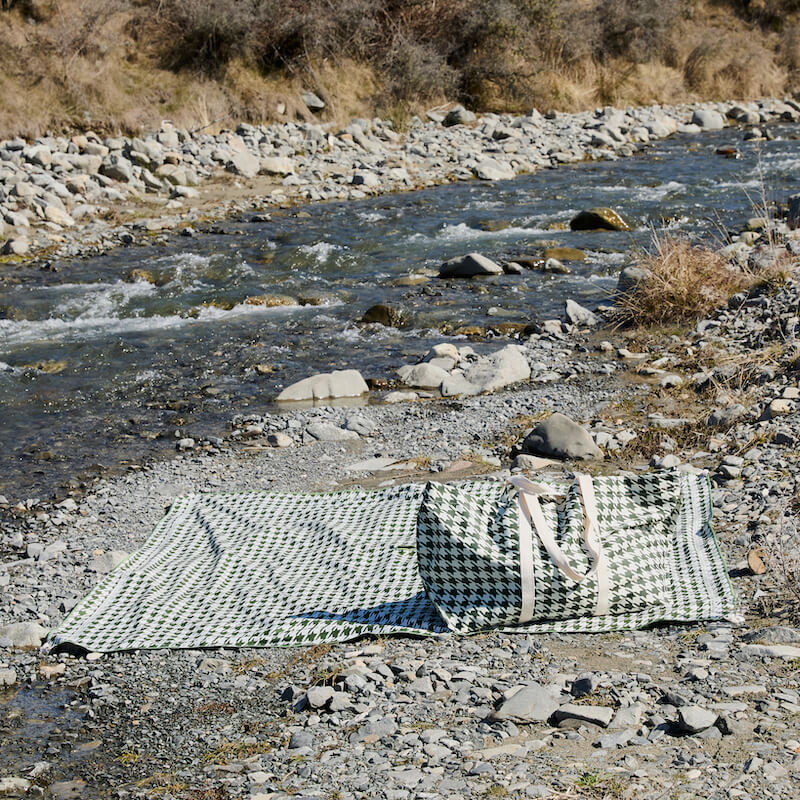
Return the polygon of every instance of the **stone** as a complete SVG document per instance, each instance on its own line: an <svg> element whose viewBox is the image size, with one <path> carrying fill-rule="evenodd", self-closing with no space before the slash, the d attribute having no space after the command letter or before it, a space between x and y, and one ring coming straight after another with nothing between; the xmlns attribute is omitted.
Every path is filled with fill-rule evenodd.
<svg viewBox="0 0 800 800"><path fill-rule="evenodd" d="M599 459L603 458L603 453L586 430L568 417L560 413L554 413L544 421L540 422L522 443L522 452L561 459L576 459L580 460Z"/></svg>
<svg viewBox="0 0 800 800"><path fill-rule="evenodd" d="M558 725L569 720L575 720L581 722L586 722L604 727L608 726L614 715L614 709L610 707L587 705L567 704L561 706L553 715L554 722Z"/></svg>
<svg viewBox="0 0 800 800"><path fill-rule="evenodd" d="M291 159L284 157L261 157L260 170L261 174L276 175L283 177L294 173L295 166Z"/></svg>
<svg viewBox="0 0 800 800"><path fill-rule="evenodd" d="M324 101L314 92L308 91L302 94L301 98L308 109L313 112L319 112L325 109L326 105Z"/></svg>
<svg viewBox="0 0 800 800"><path fill-rule="evenodd" d="M6 241L0 253L4 255L9 255L22 256L28 253L30 246L29 241L23 237L12 237Z"/></svg>
<svg viewBox="0 0 800 800"><path fill-rule="evenodd" d="M746 644L741 646L741 650L744 654L758 657L781 658L787 660L792 660L800 658L800 646L778 645ZM2 629L0 629L0 636L2 636Z"/></svg>
<svg viewBox="0 0 800 800"><path fill-rule="evenodd" d="M288 434L281 432L275 432L267 436L267 442L270 446L282 448L294 446L294 440Z"/></svg>
<svg viewBox="0 0 800 800"><path fill-rule="evenodd" d="M133 178L133 166L131 162L123 156L114 154L110 154L103 159L99 172L103 175L114 180L127 183Z"/></svg>
<svg viewBox="0 0 800 800"><path fill-rule="evenodd" d="M405 318L403 313L398 309L388 305L380 303L372 306L365 312L361 319L362 323L375 323L380 324L386 327L392 327L399 328L405 326Z"/></svg>
<svg viewBox="0 0 800 800"><path fill-rule="evenodd" d="M499 264L478 253L471 253L461 257L445 262L439 268L439 278L458 277L470 277L478 275L498 275L503 274L503 269Z"/></svg>
<svg viewBox="0 0 800 800"><path fill-rule="evenodd" d="M176 443L176 449L180 451L186 451L193 450L196 444L194 439L190 437L180 438Z"/></svg>
<svg viewBox="0 0 800 800"><path fill-rule="evenodd" d="M18 622L0 627L0 639L8 640L12 649L39 648L46 637L49 630L34 622Z"/></svg>
<svg viewBox="0 0 800 800"><path fill-rule="evenodd" d="M687 705L678 708L678 720L680 728L684 731L690 734L698 733L714 725L718 716L716 712L708 710L696 705Z"/></svg>
<svg viewBox="0 0 800 800"><path fill-rule="evenodd" d="M411 402L419 399L419 395L415 392L392 391L383 397L383 403L392 404L403 402Z"/></svg>
<svg viewBox="0 0 800 800"><path fill-rule="evenodd" d="M789 228L793 230L800 228L800 193L788 197L788 212L786 221Z"/></svg>
<svg viewBox="0 0 800 800"><path fill-rule="evenodd" d="M614 733L606 734L598 739L593 744L601 749L616 749L626 746L635 735L635 730L632 728L627 728Z"/></svg>
<svg viewBox="0 0 800 800"><path fill-rule="evenodd" d="M571 299L567 299L565 303L565 314L568 321L575 325L587 327L594 327L600 323L600 318L591 311Z"/></svg>
<svg viewBox="0 0 800 800"><path fill-rule="evenodd" d="M414 365L406 365L398 369L397 372L401 380L408 386L419 388L438 389L446 379L450 377L448 372L438 366L427 362Z"/></svg>
<svg viewBox="0 0 800 800"><path fill-rule="evenodd" d="M570 228L573 230L597 230L630 231L632 226L615 210L605 207L595 207L590 209L580 211L570 222Z"/></svg>
<svg viewBox="0 0 800 800"><path fill-rule="evenodd" d="M708 109L696 109L693 113L691 123L698 126L704 130L722 130L725 126L725 121L722 115L716 111Z"/></svg>
<svg viewBox="0 0 800 800"><path fill-rule="evenodd" d="M306 428L306 432L315 439L319 441L332 442L350 441L360 439L359 434L354 431L341 428L330 422L312 422Z"/></svg>
<svg viewBox="0 0 800 800"><path fill-rule="evenodd" d="M334 688L329 686L316 686L308 689L306 693L306 699L310 707L316 709L324 707L331 699L335 692Z"/></svg>
<svg viewBox="0 0 800 800"><path fill-rule="evenodd" d="M352 397L358 397L368 392L369 388L360 373L356 370L342 370L313 375L288 386L276 398L278 402L297 401L309 401L333 398Z"/></svg>
<svg viewBox="0 0 800 800"><path fill-rule="evenodd" d="M466 109L462 105L457 105L448 112L444 119L443 124L448 127L456 125L467 124L474 122L477 118L474 113Z"/></svg>
<svg viewBox="0 0 800 800"><path fill-rule="evenodd" d="M0 668L0 687L7 687L12 686L16 683L17 675L15 670L10 668Z"/></svg>
<svg viewBox="0 0 800 800"><path fill-rule="evenodd" d="M113 570L128 558L128 553L121 550L111 550L92 559L89 564L90 569L100 574L107 574Z"/></svg>
<svg viewBox="0 0 800 800"><path fill-rule="evenodd" d="M709 416L707 420L708 427L724 429L729 427L748 413L746 407L741 404L736 404L723 409L715 409Z"/></svg>
<svg viewBox="0 0 800 800"><path fill-rule="evenodd" d="M790 644L800 642L800 628L796 628L785 626L772 626L751 631L743 634L742 639L747 642L753 642L765 644Z"/></svg>
<svg viewBox="0 0 800 800"><path fill-rule="evenodd" d="M529 379L531 372L524 348L518 345L509 345L494 353L480 358L477 362L464 370L464 377L467 382L475 387L476 393L491 392L512 384Z"/></svg>
<svg viewBox="0 0 800 800"><path fill-rule="evenodd" d="M226 166L228 171L246 178L252 178L256 176L261 169L261 161L255 156L248 152L236 152L231 157Z"/></svg>
<svg viewBox="0 0 800 800"><path fill-rule="evenodd" d="M549 685L543 685L537 682L531 682L515 693L490 715L490 719L497 721L504 720L510 720L514 722L545 722L554 714L561 704L561 692L557 686Z"/></svg>
<svg viewBox="0 0 800 800"><path fill-rule="evenodd" d="M611 729L622 729L631 728L635 730L639 728L645 709L643 703L635 702L629 706L621 707L617 711L608 727Z"/></svg>
<svg viewBox="0 0 800 800"><path fill-rule="evenodd" d="M507 180L515 177L515 172L511 166L492 158L487 158L478 163L473 170L477 178L481 180L493 181L498 180Z"/></svg>
<svg viewBox="0 0 800 800"><path fill-rule="evenodd" d="M307 731L295 731L291 736L288 745L288 749L291 750L304 747L313 748L313 737L311 733Z"/></svg>
<svg viewBox="0 0 800 800"><path fill-rule="evenodd" d="M29 792L31 784L28 780L16 777L2 777L0 780L0 796L7 797L21 797Z"/></svg>

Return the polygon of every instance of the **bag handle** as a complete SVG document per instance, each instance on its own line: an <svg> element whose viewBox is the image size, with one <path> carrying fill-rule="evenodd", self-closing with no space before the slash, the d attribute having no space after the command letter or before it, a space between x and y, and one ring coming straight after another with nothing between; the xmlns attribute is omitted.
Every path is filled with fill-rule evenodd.
<svg viewBox="0 0 800 800"><path fill-rule="evenodd" d="M593 483L589 474L575 473L584 511L583 540L592 560L591 568L583 575L574 569L556 541L555 536L545 520L538 497L545 496L549 497L560 496L551 487L531 481L523 476L514 476L509 481L519 490L520 520L520 566L522 585L522 607L520 615L520 622L530 621L535 603L533 565L533 529L547 551L555 566L568 578L576 583L580 583L592 574L596 574L598 583L598 597L593 615L602 615L608 612L608 575L607 564L599 538L598 513Z"/></svg>

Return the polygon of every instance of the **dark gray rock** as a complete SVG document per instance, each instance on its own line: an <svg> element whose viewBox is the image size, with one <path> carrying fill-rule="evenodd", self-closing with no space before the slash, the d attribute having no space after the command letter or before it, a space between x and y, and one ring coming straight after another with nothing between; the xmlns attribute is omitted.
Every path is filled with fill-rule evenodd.
<svg viewBox="0 0 800 800"><path fill-rule="evenodd" d="M603 458L603 453L586 430L568 417L559 413L555 413L545 420L539 423L525 439L522 444L523 452L562 459L570 459L587 460Z"/></svg>

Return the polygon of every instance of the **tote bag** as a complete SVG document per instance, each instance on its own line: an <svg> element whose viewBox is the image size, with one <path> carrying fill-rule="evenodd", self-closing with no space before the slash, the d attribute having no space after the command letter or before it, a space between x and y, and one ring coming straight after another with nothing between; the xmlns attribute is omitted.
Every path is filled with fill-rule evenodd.
<svg viewBox="0 0 800 800"><path fill-rule="evenodd" d="M417 518L417 552L420 575L427 594L451 630L464 633L528 623L638 612L669 597L670 560L680 508L680 472L660 471L637 476L609 476L594 478L580 474L569 484L541 484L518 478L476 495L462 485L427 483Z"/></svg>

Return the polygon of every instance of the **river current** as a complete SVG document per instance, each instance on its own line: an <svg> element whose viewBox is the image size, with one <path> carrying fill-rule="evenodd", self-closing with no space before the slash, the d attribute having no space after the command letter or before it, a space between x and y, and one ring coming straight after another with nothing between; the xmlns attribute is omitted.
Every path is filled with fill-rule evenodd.
<svg viewBox="0 0 800 800"><path fill-rule="evenodd" d="M271 211L268 223L233 218L191 238L174 236L166 246L120 248L102 257L54 264L55 271L21 269L16 284L0 286L0 453L0 493L14 499L55 491L62 484L174 451L176 429L184 436L219 435L235 413L268 411L279 388L315 372L357 367L366 377L391 378L395 369L424 353L434 342L452 339L440 329L561 317L568 296L591 307L608 299L619 271L650 243L654 226L725 243L725 235L753 215L765 185L768 198L782 200L797 189L800 125L775 127L776 140L758 143L743 142L739 129L658 141L629 159L563 166L497 184L472 181L405 194ZM540 255L545 246L579 247L587 259L567 262L571 274L524 273L471 281L438 281L411 286L395 283L413 272L436 270L441 261L476 250L494 259ZM580 209L610 205L636 223L633 232L570 232L567 223ZM404 309L410 325L401 330L356 322L368 307L378 302ZM287 298L286 305L268 306L245 301L267 295ZM714 151L727 145L739 148L741 159L724 158ZM130 278L133 269L147 273L148 280Z"/></svg>

